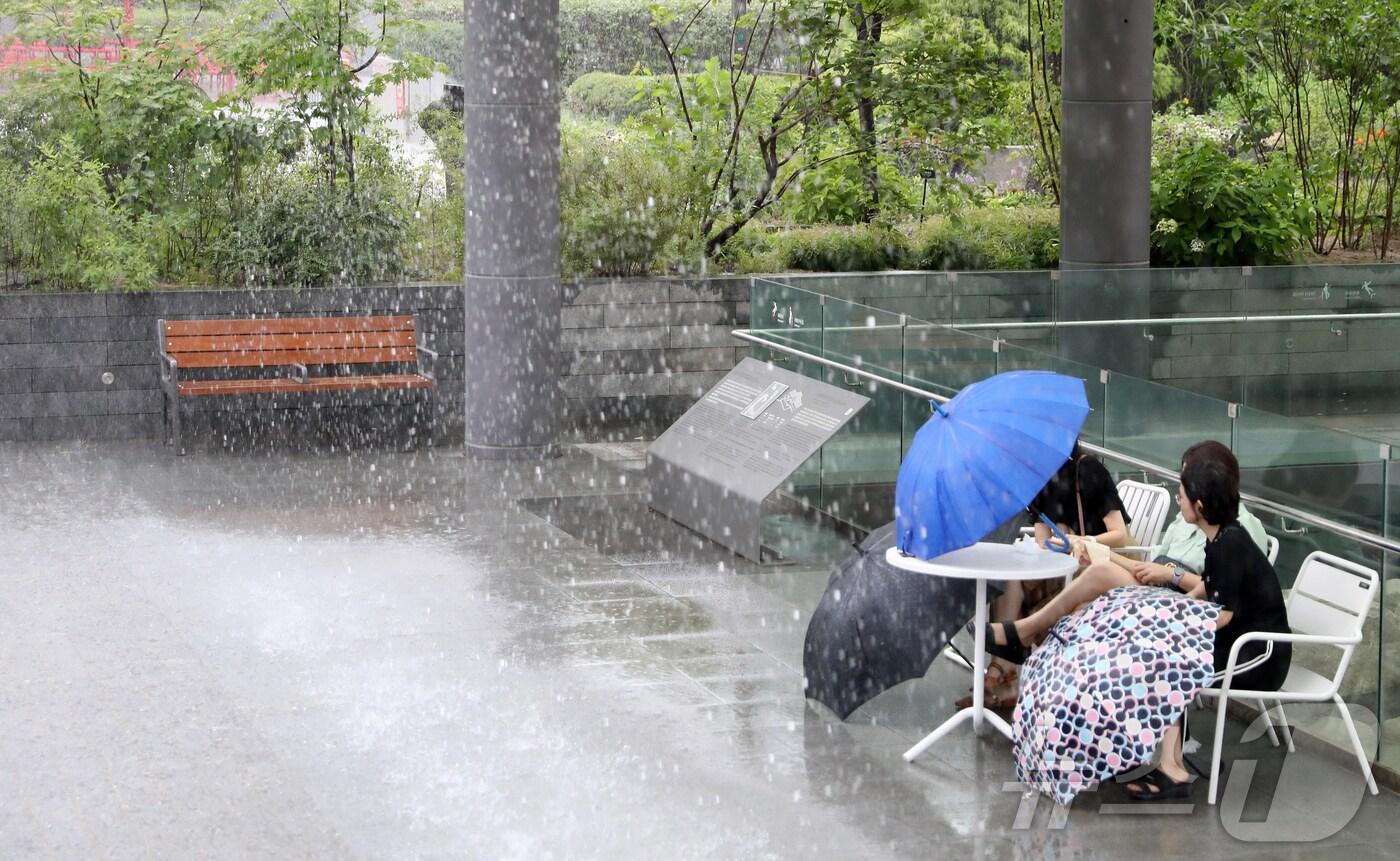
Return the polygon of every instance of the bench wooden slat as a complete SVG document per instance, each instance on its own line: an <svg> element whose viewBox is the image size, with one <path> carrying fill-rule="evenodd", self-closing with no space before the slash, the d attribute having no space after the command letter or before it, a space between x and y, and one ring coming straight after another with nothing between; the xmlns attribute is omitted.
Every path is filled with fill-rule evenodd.
<svg viewBox="0 0 1400 861"><path fill-rule="evenodd" d="M411 400L418 405L427 404L426 418L420 411L417 422L428 425L427 442L431 443L436 381L430 372L420 372L420 352L416 343L416 321L413 315L362 315L358 316L231 318L159 321L157 332L168 441L183 455L181 404L185 397L286 394L288 403L295 403L298 393L380 390L418 390ZM291 372L294 366L344 366L336 376L314 376L299 382ZM399 365L397 369L385 369L380 365ZM426 350L425 357L436 358L434 352Z"/></svg>
<svg viewBox="0 0 1400 861"><path fill-rule="evenodd" d="M410 315L383 315L379 316L337 317L293 317L241 319L168 320L165 324L166 338L195 336L257 334L297 334L339 332L415 331L414 317Z"/></svg>
<svg viewBox="0 0 1400 861"><path fill-rule="evenodd" d="M410 330L373 332L329 332L305 334L246 334L167 338L166 351L178 359L189 353L203 352L305 350L387 347L414 347L416 334Z"/></svg>
<svg viewBox="0 0 1400 861"><path fill-rule="evenodd" d="M386 374L331 377L312 377L305 383L286 378L219 380L201 380L183 381L179 383L179 393L183 396L205 396L289 392L328 391L367 389L432 388L432 379L416 374Z"/></svg>
<svg viewBox="0 0 1400 861"><path fill-rule="evenodd" d="M296 363L310 365L381 363L411 362L416 360L417 353L414 347L387 347L381 348L319 349L311 350L270 350L184 353L179 356L178 363L180 368L265 367L288 366Z"/></svg>

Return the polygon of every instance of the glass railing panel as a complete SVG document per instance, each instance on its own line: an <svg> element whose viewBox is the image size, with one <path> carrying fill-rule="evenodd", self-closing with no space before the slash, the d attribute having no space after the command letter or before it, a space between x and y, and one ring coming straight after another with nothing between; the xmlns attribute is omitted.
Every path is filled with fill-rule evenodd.
<svg viewBox="0 0 1400 861"><path fill-rule="evenodd" d="M751 291L751 331L763 337L806 352L820 354L822 346L822 334L821 330L823 295L768 279L754 279Z"/></svg>
<svg viewBox="0 0 1400 861"><path fill-rule="evenodd" d="M970 334L941 325L922 321L909 321L904 331L904 370L902 382L930 392L950 397L964 386L996 373L997 356L994 341L989 338ZM903 440L902 453L907 451L914 435L930 416L931 406L928 400L906 395L904 405Z"/></svg>
<svg viewBox="0 0 1400 861"><path fill-rule="evenodd" d="M1181 456L1187 447L1203 439L1214 439L1229 445L1232 426L1227 403L1171 387L1114 373L1109 375L1105 394L1104 421L1104 446L1169 468L1179 465Z"/></svg>
<svg viewBox="0 0 1400 861"><path fill-rule="evenodd" d="M1023 272L949 272L942 275L947 284L951 302L946 321L956 325L991 322L1048 322L1054 319L1054 273L1044 270Z"/></svg>
<svg viewBox="0 0 1400 861"><path fill-rule="evenodd" d="M1034 350L1002 343L997 354L997 372L1017 370L1047 370L1084 380L1086 395L1091 411L1085 420L1080 436L1085 441L1096 444L1103 444L1106 395L1106 386L1102 379L1103 375L1098 367L1063 359Z"/></svg>
<svg viewBox="0 0 1400 861"><path fill-rule="evenodd" d="M1149 282L1148 313L1142 316L1153 318L1227 316L1241 313L1245 306L1245 295L1249 282L1245 270L1238 267L1201 267L1197 268L1155 268L1146 271Z"/></svg>
<svg viewBox="0 0 1400 861"><path fill-rule="evenodd" d="M944 320L950 316L952 303L949 284L945 272L901 272L793 275L788 277L790 283L838 298L877 307L883 310L927 319Z"/></svg>
<svg viewBox="0 0 1400 861"><path fill-rule="evenodd" d="M1330 264L1254 267L1247 279L1247 288L1241 310L1251 314L1289 314L1350 313L1400 310L1400 265L1376 264Z"/></svg>
<svg viewBox="0 0 1400 861"><path fill-rule="evenodd" d="M910 320L906 324L904 339L904 383L950 397L964 386L996 373L996 344L992 338L968 333L939 324Z"/></svg>
<svg viewBox="0 0 1400 861"><path fill-rule="evenodd" d="M851 373L828 368L824 376L827 383L855 391L871 399L823 448L821 509L832 517L872 530L892 519L894 481L902 458L903 398L898 390L876 384ZM896 380L903 373L903 337L901 316L858 303L828 297L823 308L824 357Z"/></svg>
<svg viewBox="0 0 1400 861"><path fill-rule="evenodd" d="M1246 406L1238 406L1232 446L1242 469L1242 490L1379 534L1384 528L1385 483L1384 462L1386 454L1380 444L1300 420L1268 413Z"/></svg>
<svg viewBox="0 0 1400 861"><path fill-rule="evenodd" d="M818 356L823 352L822 307L825 300L822 295L773 280L755 278L751 291L751 332L777 343ZM782 488L788 495L813 508L819 507L821 494L821 466L824 452L820 449L788 477ZM754 344L749 352L752 357L814 379L825 379L825 369L821 364Z"/></svg>
<svg viewBox="0 0 1400 861"><path fill-rule="evenodd" d="M1378 713L1381 729L1379 761L1393 771L1400 771L1400 557L1386 552L1382 572L1381 593L1375 598L1375 643L1365 656L1377 663ZM1385 536L1392 539L1400 539L1400 449L1392 448L1385 466Z"/></svg>

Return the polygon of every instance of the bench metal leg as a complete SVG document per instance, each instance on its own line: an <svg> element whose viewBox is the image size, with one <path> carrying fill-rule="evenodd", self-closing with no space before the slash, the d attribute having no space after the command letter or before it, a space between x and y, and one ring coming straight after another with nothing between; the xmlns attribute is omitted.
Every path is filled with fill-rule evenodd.
<svg viewBox="0 0 1400 861"><path fill-rule="evenodd" d="M435 389L429 389L427 397L427 410L426 421L423 422L425 429L425 443L428 448L434 447L434 436L436 417L436 393Z"/></svg>
<svg viewBox="0 0 1400 861"><path fill-rule="evenodd" d="M176 455L181 456L186 454L183 442L180 400L176 397L171 405L172 443L174 447Z"/></svg>

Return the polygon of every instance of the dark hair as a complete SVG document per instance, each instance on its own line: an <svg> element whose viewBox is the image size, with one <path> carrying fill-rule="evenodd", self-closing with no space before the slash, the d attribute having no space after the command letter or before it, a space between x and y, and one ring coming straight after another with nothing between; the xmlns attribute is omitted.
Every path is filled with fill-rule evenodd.
<svg viewBox="0 0 1400 861"><path fill-rule="evenodd" d="M1204 440L1189 447L1182 456L1183 467L1197 461L1212 461L1217 462L1224 466L1235 486L1237 493L1240 480L1240 471L1238 460L1229 447L1215 440Z"/></svg>
<svg viewBox="0 0 1400 861"><path fill-rule="evenodd" d="M1237 519L1239 503L1238 482L1233 480L1227 466L1215 460L1198 458L1188 462L1181 474L1181 481L1189 501L1201 504L1201 514L1210 525L1222 526Z"/></svg>
<svg viewBox="0 0 1400 861"><path fill-rule="evenodd" d="M1078 463L1086 455L1077 438L1074 443L1071 451L1066 461L1058 469L1055 477L1067 481L1072 481L1077 473Z"/></svg>

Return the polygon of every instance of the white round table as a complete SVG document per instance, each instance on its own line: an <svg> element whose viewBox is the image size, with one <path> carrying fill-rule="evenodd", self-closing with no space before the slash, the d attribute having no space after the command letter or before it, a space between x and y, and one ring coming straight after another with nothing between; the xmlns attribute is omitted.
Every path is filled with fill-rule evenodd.
<svg viewBox="0 0 1400 861"><path fill-rule="evenodd" d="M985 634L987 615L986 583L990 580L1003 581L1025 581L1069 577L1080 565L1073 556L1049 551L1023 541L1016 544L979 543L948 553L927 561L904 555L894 546L887 550L886 561L895 568L928 575L976 580L973 673L973 706L959 711L905 753L903 758L910 762L963 721L972 719L975 732L981 735L984 719L1009 739L1012 729L1000 716L984 709L984 679L986 663Z"/></svg>

